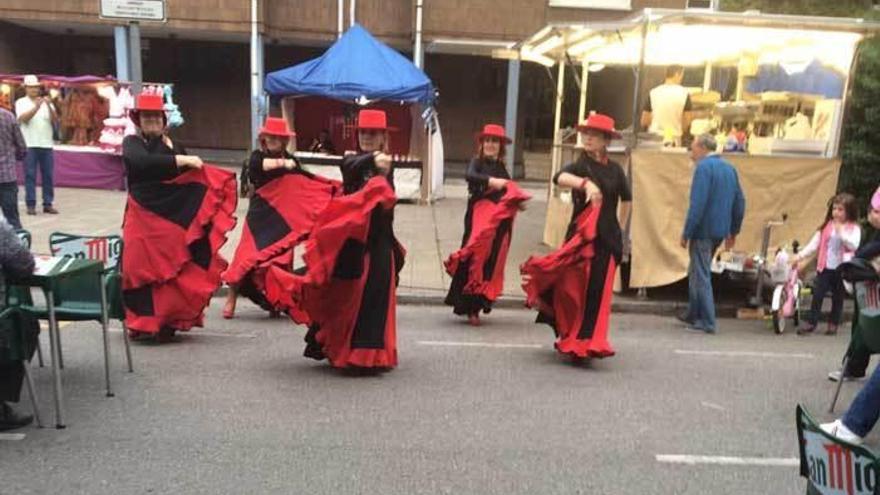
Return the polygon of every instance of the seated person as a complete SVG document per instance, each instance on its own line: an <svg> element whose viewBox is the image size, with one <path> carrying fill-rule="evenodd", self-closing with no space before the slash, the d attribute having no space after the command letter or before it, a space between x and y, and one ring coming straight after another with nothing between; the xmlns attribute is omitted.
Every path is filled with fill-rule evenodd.
<svg viewBox="0 0 880 495"><path fill-rule="evenodd" d="M20 241L11 226L0 215L0 310L6 307L6 280L26 277L32 273L35 265L33 257L28 250ZM0 364L0 432L25 426L33 422L33 416L19 413L14 409L10 403L18 403L24 376L24 371L22 363L18 362L13 364Z"/></svg>
<svg viewBox="0 0 880 495"><path fill-rule="evenodd" d="M309 151L314 153L333 154L336 152L335 147L330 139L330 135L329 130L325 129L320 132L318 137L313 140L309 148Z"/></svg>

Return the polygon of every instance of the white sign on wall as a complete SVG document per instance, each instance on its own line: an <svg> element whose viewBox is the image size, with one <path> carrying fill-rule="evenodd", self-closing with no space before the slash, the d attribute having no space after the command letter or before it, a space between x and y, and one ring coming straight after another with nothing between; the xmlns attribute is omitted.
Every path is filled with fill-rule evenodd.
<svg viewBox="0 0 880 495"><path fill-rule="evenodd" d="M556 7L579 8L592 9L619 10L632 10L631 0L549 0L549 7Z"/></svg>
<svg viewBox="0 0 880 495"><path fill-rule="evenodd" d="M166 21L165 0L100 0L100 17L110 19L123 19L133 21Z"/></svg>

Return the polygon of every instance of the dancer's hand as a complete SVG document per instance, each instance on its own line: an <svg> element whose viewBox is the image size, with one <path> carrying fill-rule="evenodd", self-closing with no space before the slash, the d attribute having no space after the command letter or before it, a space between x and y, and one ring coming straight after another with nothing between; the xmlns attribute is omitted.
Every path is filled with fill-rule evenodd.
<svg viewBox="0 0 880 495"><path fill-rule="evenodd" d="M501 190L507 186L508 180L501 178L492 177L488 179L488 188L495 190Z"/></svg>
<svg viewBox="0 0 880 495"><path fill-rule="evenodd" d="M597 202L602 200L602 195L601 191L596 184L592 181L586 180L583 187L589 201Z"/></svg>
<svg viewBox="0 0 880 495"><path fill-rule="evenodd" d="M382 175L386 175L390 172L391 166L391 156L383 152L379 152L374 156L374 160L380 174Z"/></svg>
<svg viewBox="0 0 880 495"><path fill-rule="evenodd" d="M177 155L176 159L178 167L188 167L196 169L201 169L203 166L203 162L200 157L191 155Z"/></svg>

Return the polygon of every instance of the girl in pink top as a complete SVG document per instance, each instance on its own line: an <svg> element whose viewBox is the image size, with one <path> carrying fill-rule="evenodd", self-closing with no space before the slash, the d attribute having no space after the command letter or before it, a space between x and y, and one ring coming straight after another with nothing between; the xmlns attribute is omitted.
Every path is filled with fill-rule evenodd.
<svg viewBox="0 0 880 495"><path fill-rule="evenodd" d="M816 328L825 296L830 290L832 298L832 309L826 335L835 335L842 318L842 313L845 290L843 282L837 269L839 265L852 259L861 239L861 230L857 223L858 213L856 199L852 194L843 193L832 197L825 223L819 228L805 248L795 257L793 263L798 263L818 252L817 271L814 287L811 310L802 327L796 333L803 335L812 333Z"/></svg>

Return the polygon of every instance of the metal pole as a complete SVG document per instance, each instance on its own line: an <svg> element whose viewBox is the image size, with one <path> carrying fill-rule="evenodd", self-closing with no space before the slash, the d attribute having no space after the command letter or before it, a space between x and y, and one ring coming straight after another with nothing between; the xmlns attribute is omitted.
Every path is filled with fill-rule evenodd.
<svg viewBox="0 0 880 495"><path fill-rule="evenodd" d="M343 33L344 29L344 4L345 0L338 0L337 9L337 39L341 37Z"/></svg>
<svg viewBox="0 0 880 495"><path fill-rule="evenodd" d="M353 26L355 24L356 20L356 0L349 0L350 2L350 20L349 27Z"/></svg>
<svg viewBox="0 0 880 495"><path fill-rule="evenodd" d="M564 101L565 65L564 61L559 61L558 66L556 100L554 120L554 133L551 177L558 171L561 166L562 150L562 135L561 128L562 108Z"/></svg>
<svg viewBox="0 0 880 495"><path fill-rule="evenodd" d="M249 150L256 146L260 124L260 114L261 100L263 91L262 86L262 54L261 45L262 41L259 31L258 4L258 0L251 0L251 40L250 44L251 72L251 140L249 144Z"/></svg>
<svg viewBox="0 0 880 495"><path fill-rule="evenodd" d="M582 61L582 71L580 93L578 117L578 124L584 121L586 117L587 98L588 92L589 70L589 63L586 59ZM583 146L581 133L577 133L577 146Z"/></svg>
<svg viewBox="0 0 880 495"><path fill-rule="evenodd" d="M417 68L423 69L423 60L424 56L423 51L422 30L423 24L423 0L416 0L416 20L414 46L413 61Z"/></svg>
<svg viewBox="0 0 880 495"><path fill-rule="evenodd" d="M120 81L128 81L130 78L129 63L128 30L126 26L114 26L114 33L115 56L116 68L116 78Z"/></svg>
<svg viewBox="0 0 880 495"><path fill-rule="evenodd" d="M719 11L720 9L720 0L710 0L710 9L714 11Z"/></svg>
<svg viewBox="0 0 880 495"><path fill-rule="evenodd" d="M133 95L137 95L141 92L143 81L142 68L140 31L138 22L131 22L128 29L129 37L129 60L131 88Z"/></svg>
<svg viewBox="0 0 880 495"><path fill-rule="evenodd" d="M650 9L645 9L644 18L642 28L642 39L641 43L639 65L635 80L634 91L632 119L633 136L632 149L637 146L641 129L641 91L644 77L645 63L646 46L650 16Z"/></svg>
<svg viewBox="0 0 880 495"><path fill-rule="evenodd" d="M516 158L516 148L518 103L520 84L520 60L508 60L508 72L507 91L505 121L505 126L508 133L513 138L513 142L508 147L508 157L506 167L510 177L514 177L514 165Z"/></svg>

